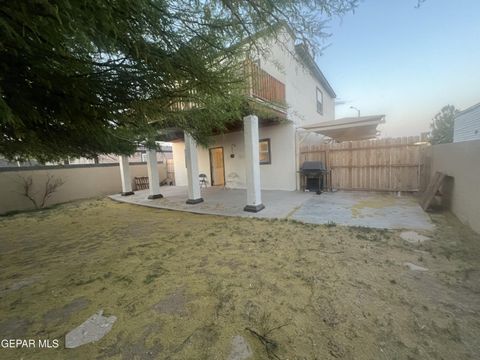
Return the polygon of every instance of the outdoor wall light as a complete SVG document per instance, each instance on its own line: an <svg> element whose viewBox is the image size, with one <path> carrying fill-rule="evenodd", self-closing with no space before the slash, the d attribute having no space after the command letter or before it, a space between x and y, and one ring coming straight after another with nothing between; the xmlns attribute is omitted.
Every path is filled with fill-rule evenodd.
<svg viewBox="0 0 480 360"><path fill-rule="evenodd" d="M235 158L234 150L236 146L235 144L231 144L231 152L230 156L231 158Z"/></svg>

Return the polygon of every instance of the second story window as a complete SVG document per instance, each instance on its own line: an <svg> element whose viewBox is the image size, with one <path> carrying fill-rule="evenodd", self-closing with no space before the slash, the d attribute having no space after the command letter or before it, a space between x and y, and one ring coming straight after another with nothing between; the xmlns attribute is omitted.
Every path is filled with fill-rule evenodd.
<svg viewBox="0 0 480 360"><path fill-rule="evenodd" d="M317 112L322 115L323 115L323 93L317 86L316 91L316 100Z"/></svg>

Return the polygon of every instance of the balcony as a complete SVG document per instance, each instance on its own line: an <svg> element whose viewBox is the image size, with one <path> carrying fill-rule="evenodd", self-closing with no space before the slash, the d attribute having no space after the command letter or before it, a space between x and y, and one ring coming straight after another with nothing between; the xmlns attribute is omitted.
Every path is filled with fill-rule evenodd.
<svg viewBox="0 0 480 360"><path fill-rule="evenodd" d="M262 69L255 63L250 60L245 60L244 65L244 75L247 80L247 88L246 95L252 100L285 115L287 106L285 92L285 84L280 81ZM194 102L187 102L177 101L170 105L171 110L176 111L187 110L196 106ZM193 95L193 90L189 92Z"/></svg>
<svg viewBox="0 0 480 360"><path fill-rule="evenodd" d="M285 88L285 84L266 72L253 62L248 59L245 63L245 68L246 76L248 76L250 83L249 95L251 98L265 102L276 107L282 108L286 108Z"/></svg>

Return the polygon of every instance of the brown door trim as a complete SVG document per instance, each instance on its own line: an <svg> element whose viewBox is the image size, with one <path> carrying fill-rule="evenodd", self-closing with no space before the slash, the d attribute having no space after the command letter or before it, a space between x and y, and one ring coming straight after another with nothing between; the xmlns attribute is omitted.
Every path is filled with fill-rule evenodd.
<svg viewBox="0 0 480 360"><path fill-rule="evenodd" d="M223 177L224 175L223 181L223 185L224 187L226 182L225 173L225 165L224 148L223 146L219 146L217 147L209 148L209 154L210 168L210 172L211 186L215 186L213 178L214 178L213 173L214 172L212 158L212 150L219 149L223 150L222 151L222 159L223 165L222 163L223 173Z"/></svg>

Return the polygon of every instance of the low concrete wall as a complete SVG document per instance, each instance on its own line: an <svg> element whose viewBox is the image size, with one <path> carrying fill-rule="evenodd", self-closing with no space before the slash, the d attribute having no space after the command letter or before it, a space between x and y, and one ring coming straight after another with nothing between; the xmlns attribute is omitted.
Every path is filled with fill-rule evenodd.
<svg viewBox="0 0 480 360"><path fill-rule="evenodd" d="M427 158L429 158L430 174L431 177L436 171L442 172L454 178L452 186L450 202L452 212L464 223L468 225L475 231L480 233L480 140L455 143L435 145L427 149Z"/></svg>
<svg viewBox="0 0 480 360"><path fill-rule="evenodd" d="M0 168L0 214L12 211L26 210L34 208L33 204L22 194L23 188L23 178L31 177L33 181L33 191L38 192L36 198L41 198L48 175L64 180L64 184L53 193L46 205L51 205L79 199L95 197L121 192L120 170L118 164L98 164L96 165L75 165L44 167ZM132 181L134 177L147 176L147 163L132 163L130 166ZM158 167L160 180L164 180L167 176L167 165L159 162Z"/></svg>

